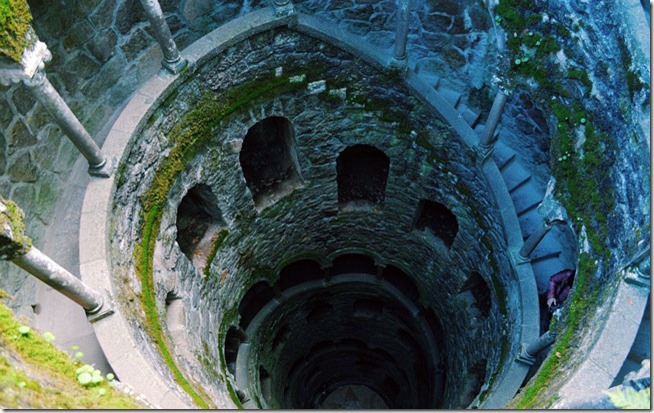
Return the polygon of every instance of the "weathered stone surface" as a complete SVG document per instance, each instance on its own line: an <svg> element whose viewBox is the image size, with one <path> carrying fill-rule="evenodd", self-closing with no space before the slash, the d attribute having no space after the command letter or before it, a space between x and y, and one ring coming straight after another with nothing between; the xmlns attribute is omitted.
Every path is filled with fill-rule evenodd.
<svg viewBox="0 0 654 413"><path fill-rule="evenodd" d="M9 143L9 147L10 153L16 150L23 148L29 147L37 143L37 138L32 133L24 121L20 119L16 121L11 129L11 138Z"/></svg>
<svg viewBox="0 0 654 413"><path fill-rule="evenodd" d="M367 66L340 51L286 31L276 31L272 36L269 32L231 49L199 71L198 75L180 87L175 97L159 108L133 148L119 185L115 208L116 236L113 243L115 261L123 268L129 268L132 255L124 252L137 233L140 199L152 181L153 175L170 149L171 130L196 106L200 95L232 90L250 79L274 74L281 65L284 77L305 75L295 91L250 102L221 122L219 131L185 168L168 193L157 251L163 251L155 259L158 303L163 303L168 290L184 291L190 350L201 351L202 340L220 352L216 337L206 333L209 325L217 326L225 309L234 307L255 278L253 266L274 268L284 255L312 251L322 254L355 245L368 245L379 234L386 234L374 250L385 260L422 273L435 274L420 287L428 301L449 316L448 337L462 337L471 334L467 312L444 310L449 297L455 295L466 276L464 269L475 268L490 277L479 265L491 256L505 272L511 266L500 255L502 236L491 217L477 221L466 196L453 189L454 176L462 187L471 186L471 193L482 194L484 184L470 168L472 152L464 150L459 142L417 102L409 98L399 84L384 82ZM282 114L292 121L301 173L306 184L257 214L242 174L234 143L244 138L249 127L272 114ZM228 242L212 265L212 275L204 282L174 241L177 206L188 189L198 183L210 185L234 240ZM382 149L391 159L383 221L371 212L338 213L338 202L336 179L336 156L346 147L357 143L367 143ZM444 243L411 230L418 199L439 199L449 205L460 220L459 234L449 255ZM446 346L462 350L450 356L454 363L449 383L462 384L468 367L482 351L497 364L500 346L489 344L505 334L491 327L501 317L495 313L488 325L475 333L485 336L483 347L461 349L461 343L452 338ZM410 126L423 139L424 151L411 151L411 160L405 155L416 143L410 132L398 128L394 121L383 120L385 111L400 108L411 117ZM307 84L322 84L328 89L339 86L346 89L346 100L331 98L328 93L310 94ZM477 224L484 227L496 251L455 247L474 243L481 237ZM363 109L347 100L351 96L363 96L384 100ZM474 204L485 218L493 209L478 195ZM323 69L318 73L296 66L299 62L311 62ZM434 284L446 271L451 282ZM204 289L220 292L220 296L203 296ZM271 62L270 44L277 59ZM507 282L508 294L516 294ZM369 228L359 233L351 228ZM198 370L180 359L189 369ZM301 239L301 249L294 246Z"/></svg>
<svg viewBox="0 0 654 413"><path fill-rule="evenodd" d="M29 152L24 150L11 157L8 163L8 167L7 174L12 181L17 182L36 182L39 176L38 170L36 166L33 162L32 158Z"/></svg>
<svg viewBox="0 0 654 413"><path fill-rule="evenodd" d="M60 77L64 84L66 89L70 93L75 92L79 90L83 81L89 78L96 73L100 66L92 59L83 52L79 52L69 59L60 72ZM72 107L72 103L68 105Z"/></svg>
<svg viewBox="0 0 654 413"><path fill-rule="evenodd" d="M6 167L7 163L6 152L5 147L6 149L6 141L3 134L0 133L0 175L4 174L5 172ZM2 195L2 192L0 192L0 195Z"/></svg>
<svg viewBox="0 0 654 413"><path fill-rule="evenodd" d="M123 1L118 7L116 13L115 26L118 30L120 34L124 35L128 33L140 23L147 22L147 18L144 9L139 1Z"/></svg>
<svg viewBox="0 0 654 413"><path fill-rule="evenodd" d="M91 39L94 33L92 26L86 21L81 21L72 27L70 31L63 37L62 41L62 45L66 51L68 50L81 47L84 43Z"/></svg>
<svg viewBox="0 0 654 413"><path fill-rule="evenodd" d="M153 40L144 30L138 29L132 32L125 40L120 46L120 47L128 61L132 61L146 46L150 44Z"/></svg>
<svg viewBox="0 0 654 413"><path fill-rule="evenodd" d="M210 14L214 11L215 3L213 0L189 0L184 4L182 12L183 17L188 21L192 21L199 17L206 16Z"/></svg>
<svg viewBox="0 0 654 413"><path fill-rule="evenodd" d="M113 17L114 9L116 2L113 0L101 0L100 5L96 9L89 17L91 21L97 29L101 30L109 27L113 21Z"/></svg>
<svg viewBox="0 0 654 413"><path fill-rule="evenodd" d="M33 94L25 87L17 87L12 95L12 100L16 108L21 114L25 115L31 110L35 103L35 99Z"/></svg>
<svg viewBox="0 0 654 413"><path fill-rule="evenodd" d="M13 202L0 197L0 260L11 260L28 252L31 247L31 239L25 235L24 212Z"/></svg>

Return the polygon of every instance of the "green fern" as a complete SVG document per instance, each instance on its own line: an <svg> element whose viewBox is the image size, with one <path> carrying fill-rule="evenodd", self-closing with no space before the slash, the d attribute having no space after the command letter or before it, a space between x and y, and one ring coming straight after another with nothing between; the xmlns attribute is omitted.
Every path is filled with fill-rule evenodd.
<svg viewBox="0 0 654 413"><path fill-rule="evenodd" d="M611 392L605 391L605 392L609 397L611 401L617 408L624 409L650 409L650 387L638 391L630 387L627 387L623 390L617 389Z"/></svg>

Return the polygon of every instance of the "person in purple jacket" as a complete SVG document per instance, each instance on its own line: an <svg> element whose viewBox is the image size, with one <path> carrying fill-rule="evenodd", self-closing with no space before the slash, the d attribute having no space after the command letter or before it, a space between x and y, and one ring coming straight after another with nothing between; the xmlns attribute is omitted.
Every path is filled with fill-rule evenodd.
<svg viewBox="0 0 654 413"><path fill-rule="evenodd" d="M572 288L575 274L575 270L566 269L557 273L550 277L547 292L547 304L548 308L552 308L552 307L560 304L567 298L571 288Z"/></svg>

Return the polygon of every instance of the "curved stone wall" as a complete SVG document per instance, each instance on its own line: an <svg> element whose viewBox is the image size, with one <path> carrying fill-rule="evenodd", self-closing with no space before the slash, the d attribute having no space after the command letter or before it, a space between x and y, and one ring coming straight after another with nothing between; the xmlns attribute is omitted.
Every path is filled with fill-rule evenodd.
<svg viewBox="0 0 654 413"><path fill-rule="evenodd" d="M262 2L161 1L179 46L192 63L188 73L174 78L162 73L151 77L159 68L160 53L136 2L68 1L65 7L50 7L44 2L30 1L37 33L50 46L56 59L45 69L53 83L99 142L128 95L137 90L109 135L115 139L104 150L111 155L131 154L115 177L101 184L92 178L82 218L80 265L83 278L98 280L111 272L113 285L99 280L98 288L123 290L125 313L113 319L131 322L132 331L96 329L107 352L124 352L110 357L112 365L135 365L142 355L166 382L158 400L166 407L192 403L173 381L177 374L166 367L148 324L148 308L139 304L146 290L138 268L147 213L147 198L162 201L153 248L153 308L184 377L193 377L218 407L233 407L239 395L216 383L233 383L222 353L229 328L238 324L238 306L249 287L264 279L273 284L280 269L306 251L328 269L335 250L369 254L380 267L396 265L419 281L422 295L417 304L436 311L448 333L445 348L453 349L471 330L489 337L493 345L467 348L448 368L444 398L450 406L464 405L463 388L482 381L481 397L472 405L501 393L492 390L513 377L508 373L520 346L536 338L517 330L521 319L537 317L536 301L519 292L533 271L510 261L541 215L527 227L516 219L511 199L528 185L511 187L500 143L510 148L527 171L531 182L553 204L552 166L559 162L549 140L556 135L557 118L542 107L534 80L512 94L502 120L493 161L480 165L470 146L475 143L495 85L494 74L511 74L514 66L488 64L497 57L494 43L502 38L482 2L414 1L409 46L408 90L398 76L371 68L384 66L395 31L395 2L337 1L296 1L295 8L321 17L301 15L296 30L325 40L325 44L284 30L239 42L256 32L279 24L258 16L244 25L237 17L268 5ZM624 73L647 83L642 55L627 48L620 35L629 28L613 24L615 10L593 3L563 1L547 4L544 18L567 36L556 36L566 53L556 55L562 67L588 70L590 85L571 78L564 83L574 95L584 96L584 108L611 138L602 149L603 155L616 159L606 171L605 195L616 200L608 218L612 222L600 253L588 247L589 225L577 224L578 234L549 233L566 240L557 265L575 266L578 254L590 256L601 267L584 267L592 285L606 286L595 303L604 310L586 324L579 350L570 353L583 356L605 330L600 321L616 308L615 295L631 262L648 247L649 189L646 178L648 165L648 90L623 84ZM0 191L27 209L28 230L38 245L46 242L62 191L79 154L24 87L1 88ZM302 184L264 209L255 204L240 170L239 149L250 127L269 116L286 116L294 127ZM338 207L336 157L346 147L364 143L373 145L389 155L390 169L383 208L345 213ZM183 199L196 184L210 187L220 213L207 240L221 240L212 265L202 266L206 254L192 260L177 247L179 210ZM188 117L200 101L215 109L217 100L202 100L210 90L237 103L237 108L212 126L203 150L177 175L159 174L158 166L174 151L171 136L190 125ZM459 231L450 249L426 231L413 230L418 205L423 198L444 204L459 220ZM273 228L289 219L299 205L322 211L318 219L303 209L304 223L321 231L333 222L341 226L329 235L331 245L296 228L288 237ZM2 263L4 289L21 296L17 304L25 315L32 315L33 282L24 283L24 273ZM488 319L478 324L475 291L466 288L471 272L478 272L489 288L492 303ZM289 100L238 88L256 78L280 84L303 73L307 77L282 88ZM297 58L313 58L334 66L326 75L309 64L295 74L287 61ZM116 182L120 191L117 205L100 205L92 195L106 192ZM363 247L386 231L394 242L384 251ZM166 177L165 196L147 196L155 175ZM114 338L124 333L140 351L123 351ZM111 259L88 228L113 241ZM352 240L355 250L342 235L364 225L369 231ZM363 61L326 44L330 42L351 52L360 41ZM414 272L415 256L409 245L430 263ZM105 213L116 206L116 219L106 233ZM354 71L351 78L338 77L341 63ZM307 248L292 249L287 246L307 236ZM375 89L355 88L371 75ZM602 382L610 382L619 366L610 366ZM193 44L193 40L226 22L220 30ZM336 25L348 33L333 42ZM505 347L497 346L503 333L511 338ZM542 248L536 251L539 259L554 254ZM486 369L479 367L479 357L487 357ZM310 134L323 138L315 142L304 139ZM388 217L388 228L374 220ZM577 369L574 356L565 368ZM129 152L116 149L130 141ZM208 284L220 294L206 294ZM531 263L535 273L542 261ZM262 236L261 246L250 240ZM516 392L499 397L505 402ZM283 250L284 259L271 254ZM413 109L407 121L405 107ZM542 291L546 279L537 280ZM435 277L423 281L425 272Z"/></svg>
<svg viewBox="0 0 654 413"><path fill-rule="evenodd" d="M154 253L154 296L161 321L172 296L184 302L190 354L222 364L218 377L229 377L221 354L227 329L236 323L234 311L248 287L264 279L274 283L275 272L289 259L307 254L322 256L353 248L376 255L379 266L397 265L413 278L422 294L415 304L431 310L442 320L448 365L444 404L451 407L469 403L484 385L488 387L518 348L522 315L520 294L502 235L500 218L482 194L490 192L474 160L474 153L421 103L389 75L382 73L329 45L283 30L260 34L220 54L180 86L153 112L118 173L115 203L114 286L122 289L121 302L127 303L128 314L140 314L134 294L143 288L136 276L130 252L142 238L151 188L166 173L164 161L174 153L175 135L190 128L210 135L170 188L162 205L160 231ZM238 162L238 152L250 127L271 116L282 116L291 121L303 185L266 208L257 211ZM382 148L391 160L383 208L339 211L336 183L336 157L345 147L363 143ZM198 184L208 185L216 198L227 232L208 271L198 271L178 248L175 224L179 206L188 190ZM428 232L413 229L420 199L438 201L453 212L458 222L458 231L450 247ZM489 317L481 318L464 287L472 271L481 274L493 299ZM204 385L224 393L222 384L207 378L211 373L198 367L197 357L179 361L197 376L204 376ZM474 369L476 382L471 399L459 393ZM208 130L193 122L211 122ZM479 368L480 359L489 362Z"/></svg>

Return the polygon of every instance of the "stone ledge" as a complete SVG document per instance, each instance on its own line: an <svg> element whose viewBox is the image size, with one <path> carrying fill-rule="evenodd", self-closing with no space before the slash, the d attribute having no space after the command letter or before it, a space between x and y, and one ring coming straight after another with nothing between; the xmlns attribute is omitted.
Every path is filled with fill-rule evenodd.
<svg viewBox="0 0 654 413"><path fill-rule="evenodd" d="M600 336L588 352L586 358L581 365L559 391L560 399L552 408L558 408L587 395L596 395L609 388L619 372L636 336L650 293L649 288L645 289L628 283L623 278L618 287L618 291L611 300L612 306Z"/></svg>
<svg viewBox="0 0 654 413"><path fill-rule="evenodd" d="M292 23L295 16L275 17L272 7L254 12L229 22L195 42L182 52L182 57L189 59L189 69L178 75L156 75L145 83L133 96L114 124L103 146L105 152L121 160L149 116L177 85L193 74L202 64L228 47L263 31ZM167 408L190 407L194 405L170 389L170 385L139 351L126 320L120 312L93 324L94 330L109 360L119 377L155 403ZM87 189L83 206L79 233L87 234L80 238L80 257L82 278L93 288L111 284L107 224L111 218L107 209L110 204L115 181L114 176L102 184L92 179ZM387 68L390 54L362 41L359 37L345 33L331 24L315 17L299 14L296 30L345 50L377 67ZM440 95L415 75L409 75L406 85L454 128L458 137L471 147L479 140L474 132L455 109ZM521 236L514 208L505 185L494 162L487 162L483 173L491 184L510 246ZM505 371L482 407L501 407L514 396L528 369L520 363L514 362ZM535 282L530 266L515 268L518 276L524 305L537 305ZM529 342L537 337L538 319L531 310L523 312L521 342Z"/></svg>

